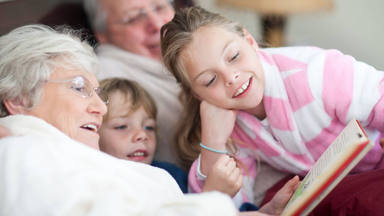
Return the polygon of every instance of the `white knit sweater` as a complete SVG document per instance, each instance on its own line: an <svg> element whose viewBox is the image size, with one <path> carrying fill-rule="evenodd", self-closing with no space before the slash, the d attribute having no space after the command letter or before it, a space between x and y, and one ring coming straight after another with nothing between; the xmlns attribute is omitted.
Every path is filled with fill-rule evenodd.
<svg viewBox="0 0 384 216"><path fill-rule="evenodd" d="M110 215L116 216L157 215L207 215L236 215L236 210L228 196L216 192L196 195L183 195L175 181L164 170L140 163L117 159L73 140L43 120L29 116L15 115L0 119L0 124L10 129L13 136L0 139L0 215L14 216L37 215L41 216L68 215L72 216L79 215L105 216Z"/></svg>

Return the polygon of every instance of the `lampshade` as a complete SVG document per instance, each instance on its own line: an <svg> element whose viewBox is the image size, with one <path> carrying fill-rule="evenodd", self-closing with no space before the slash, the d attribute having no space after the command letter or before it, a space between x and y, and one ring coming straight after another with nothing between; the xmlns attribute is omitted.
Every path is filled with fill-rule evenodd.
<svg viewBox="0 0 384 216"><path fill-rule="evenodd" d="M257 13L261 15L262 30L263 40L265 46L284 46L284 28L286 21L288 15L292 14L308 12L313 12L323 10L330 10L332 7L332 0L216 0L216 5L223 7L237 8L243 10L249 10Z"/></svg>
<svg viewBox="0 0 384 216"><path fill-rule="evenodd" d="M240 9L244 9L256 11L256 12L261 14L276 15L284 15L297 13L308 12L312 12L322 10L328 10L332 8L332 0L216 0L217 5L222 6L236 7Z"/></svg>

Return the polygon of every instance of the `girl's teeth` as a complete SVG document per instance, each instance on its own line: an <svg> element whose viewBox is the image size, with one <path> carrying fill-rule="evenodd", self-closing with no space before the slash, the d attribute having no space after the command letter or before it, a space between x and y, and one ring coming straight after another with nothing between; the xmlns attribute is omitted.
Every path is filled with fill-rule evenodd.
<svg viewBox="0 0 384 216"><path fill-rule="evenodd" d="M249 85L250 80L247 81L249 82L244 83L238 91L235 96L237 96L244 92L248 87Z"/></svg>

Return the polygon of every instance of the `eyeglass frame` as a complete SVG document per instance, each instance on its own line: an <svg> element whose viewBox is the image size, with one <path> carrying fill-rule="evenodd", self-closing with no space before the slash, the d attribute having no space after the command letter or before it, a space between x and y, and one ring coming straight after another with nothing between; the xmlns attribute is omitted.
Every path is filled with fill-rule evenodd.
<svg viewBox="0 0 384 216"><path fill-rule="evenodd" d="M167 7L169 9L174 7L174 0L165 0L166 4L161 4L163 5L158 4L154 4L149 6L149 8L144 8L134 9L134 10L139 12L128 18L124 18L114 23L119 24L127 26L132 26L137 25L144 22L146 19L147 21L149 11L152 13L158 14L159 6Z"/></svg>
<svg viewBox="0 0 384 216"><path fill-rule="evenodd" d="M83 98L90 98L93 96L93 92L95 92L97 96L102 100L105 105L108 105L109 103L109 99L108 95L102 88L98 87L93 87L91 83L88 79L81 75L77 75L69 79L61 80L47 80L44 82L51 83L70 83L77 79L77 78L81 78L83 80L84 86L82 86L86 89L88 88L84 87L88 84L91 90L84 93L81 92L77 90L72 86L70 86L70 89L77 93L77 94ZM105 97L105 101L103 98L103 95ZM102 95L102 96L99 95L103 94Z"/></svg>

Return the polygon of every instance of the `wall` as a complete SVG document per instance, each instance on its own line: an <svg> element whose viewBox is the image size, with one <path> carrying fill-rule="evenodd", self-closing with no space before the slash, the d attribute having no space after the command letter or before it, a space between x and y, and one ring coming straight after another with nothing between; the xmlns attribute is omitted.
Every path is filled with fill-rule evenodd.
<svg viewBox="0 0 384 216"><path fill-rule="evenodd" d="M357 59L372 65L379 69L384 70L384 14L382 11L384 8L384 1L380 0L371 0L367 1L357 0L334 0L334 7L332 11L323 12L319 12L311 14L299 14L290 16L286 28L286 37L287 45L311 45L326 48L335 48L353 56ZM43 15L60 2L81 2L81 0L16 0L4 2L0 1L0 35L17 26L35 22ZM207 9L219 12L243 24L257 39L261 39L260 32L259 16L253 12L219 8L215 4L215 0L194 0Z"/></svg>
<svg viewBox="0 0 384 216"><path fill-rule="evenodd" d="M346 54L350 54L359 60L367 63L379 69L384 70L384 15L383 11L384 7L384 1L380 0L371 0L367 1L355 0L334 0L334 8L330 11L326 11L309 14L298 14L289 16L285 33L287 45L309 45L318 46L324 48L334 48L338 49ZM238 9L218 8L215 3L215 0L196 0L201 6L213 11L221 13L230 18L239 22L249 30L257 39L261 39L260 29L259 16L253 12L247 11L242 11Z"/></svg>
<svg viewBox="0 0 384 216"><path fill-rule="evenodd" d="M41 17L47 13L54 7L58 4L62 2L81 2L81 0L11 0L0 0L0 35L5 33L16 27L27 24L36 23Z"/></svg>

